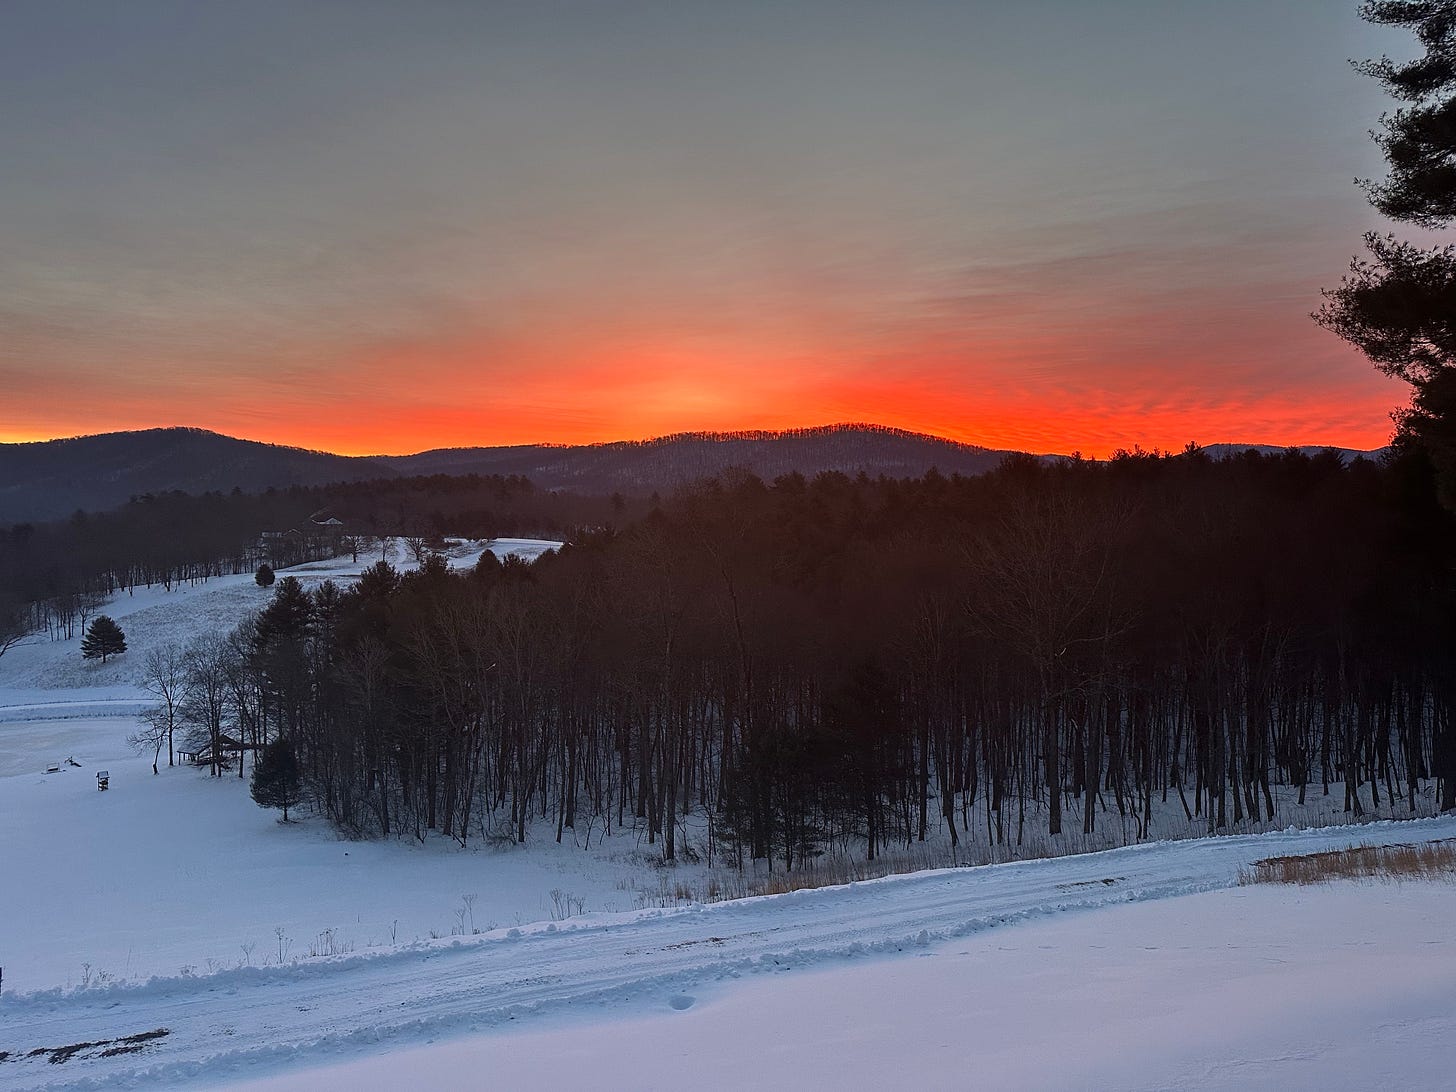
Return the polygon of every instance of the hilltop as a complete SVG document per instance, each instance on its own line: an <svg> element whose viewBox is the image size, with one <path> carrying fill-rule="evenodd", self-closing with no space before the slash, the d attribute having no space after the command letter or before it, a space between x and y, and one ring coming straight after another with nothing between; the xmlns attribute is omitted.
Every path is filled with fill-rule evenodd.
<svg viewBox="0 0 1456 1092"><path fill-rule="evenodd" d="M946 475L984 473L1015 452L964 443L933 435L862 422L772 431L686 432L645 439L577 445L545 444L443 448L406 455L350 456L236 438L197 428L160 428L27 443L0 444L0 524L63 518L78 509L104 512L140 495L173 492L260 492L270 489L424 475L513 475L527 478L538 488L600 495L663 492L737 467L769 480L794 471L809 476L826 471L894 477L920 476L933 468ZM1214 444L1204 449L1216 458L1253 448L1262 452L1283 450L1271 445ZM1347 457L1372 453L1338 449Z"/></svg>

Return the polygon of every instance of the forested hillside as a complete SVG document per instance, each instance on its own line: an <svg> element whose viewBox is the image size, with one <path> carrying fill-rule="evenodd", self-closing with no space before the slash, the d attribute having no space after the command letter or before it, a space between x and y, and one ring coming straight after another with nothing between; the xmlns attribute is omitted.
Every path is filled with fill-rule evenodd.
<svg viewBox="0 0 1456 1092"><path fill-rule="evenodd" d="M735 476L680 495L622 531L589 533L533 566L493 561L459 576L436 563L403 577L381 564L350 590L309 593L285 581L271 606L233 642L252 695L228 715L256 742L284 739L297 755L313 806L353 833L422 837L432 829L464 841L501 828L521 839L537 817L558 830L640 822L672 859L677 815L707 813L715 852L797 866L831 845L857 845L870 857L938 830L1017 842L1033 827L1092 830L1108 808L1144 836L1155 805L1181 807L1212 831L1275 812L1278 786L1334 796L1348 815L1396 798L1410 812L1437 778L1440 808L1456 806L1456 672L1450 518L1434 504L1428 463L1409 450L1382 466L1332 455L1123 457L1106 464L1014 460L982 478L869 479Z"/></svg>
<svg viewBox="0 0 1456 1092"><path fill-rule="evenodd" d="M0 444L0 524L67 518L78 509L90 512L105 511L126 503L133 496L179 491L195 494L238 489L251 493L297 485L314 486L336 481L392 477L399 472L382 462L236 439L199 429L165 428L32 443Z"/></svg>
<svg viewBox="0 0 1456 1092"><path fill-rule="evenodd" d="M809 475L828 470L898 477L919 475L934 467L944 473L976 474L994 467L1004 453L923 434L869 425L842 425L777 432L685 433L648 440L584 445L537 445L443 449L413 455L355 458L240 440L196 429L160 429L27 444L0 444L0 523L64 518L79 509L91 512L109 510L137 496L173 492L242 492L404 476L467 475L527 477L540 489L602 494L664 492L737 466L768 479L793 471Z"/></svg>
<svg viewBox="0 0 1456 1092"><path fill-rule="evenodd" d="M925 434L873 425L855 424L775 431L681 433L647 440L571 446L545 445L499 448L446 449L384 460L405 473L487 473L524 475L543 488L567 488L586 493L647 493L667 490L737 468L769 480L794 471L810 476L825 471L893 477L916 477L933 468L945 474L976 475L994 467L1006 453Z"/></svg>

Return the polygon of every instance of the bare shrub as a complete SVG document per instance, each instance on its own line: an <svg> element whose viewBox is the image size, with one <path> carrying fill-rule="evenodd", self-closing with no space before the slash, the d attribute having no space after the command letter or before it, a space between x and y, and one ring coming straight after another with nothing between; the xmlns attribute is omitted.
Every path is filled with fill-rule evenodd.
<svg viewBox="0 0 1456 1092"><path fill-rule="evenodd" d="M551 920L556 921L562 921L585 912L585 899L559 889L554 889L549 893L552 901Z"/></svg>

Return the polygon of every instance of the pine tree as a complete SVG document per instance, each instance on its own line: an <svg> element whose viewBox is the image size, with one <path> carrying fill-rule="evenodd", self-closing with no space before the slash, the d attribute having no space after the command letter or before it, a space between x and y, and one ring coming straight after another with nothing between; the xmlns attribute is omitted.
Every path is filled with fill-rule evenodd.
<svg viewBox="0 0 1456 1092"><path fill-rule="evenodd" d="M1326 302L1314 318L1363 352L1381 372L1408 381L1413 388L1412 408L1398 415L1400 438L1419 441L1435 466L1441 500L1456 510L1456 245L1425 247L1372 232L1364 237L1369 257L1355 260L1340 287L1325 292ZM1359 9L1363 19L1376 24L1411 28L1426 51L1424 56L1404 64L1383 58L1356 66L1405 106L1381 118L1382 131L1374 134L1391 170L1385 181L1363 183L1372 205L1387 216L1430 230L1448 228L1456 217L1456 0L1370 0Z"/></svg>
<svg viewBox="0 0 1456 1092"><path fill-rule="evenodd" d="M110 616L100 615L92 621L83 638L81 645L82 656L87 659L101 658L103 665L110 656L124 653L127 648L124 632Z"/></svg>
<svg viewBox="0 0 1456 1092"><path fill-rule="evenodd" d="M1325 292L1326 304L1314 315L1317 321L1361 350L1380 371L1412 384L1411 407L1397 414L1396 449L1423 451L1433 470L1437 498L1446 509L1456 513L1456 245L1423 246L1370 232L1365 238L1369 259L1356 259L1339 287ZM1367 0L1360 9L1361 17L1375 24L1410 28L1426 52L1420 58L1400 64L1385 57L1356 66L1405 106L1380 118L1382 131L1374 134L1390 168L1386 181L1363 183L1372 205L1385 215L1434 232L1451 227L1456 218L1456 0ZM1433 742L1433 770L1442 785L1441 810L1456 809L1456 736L1446 718L1438 716Z"/></svg>
<svg viewBox="0 0 1456 1092"><path fill-rule="evenodd" d="M260 650L266 650L287 642L301 640L307 635L312 618L313 607L307 592L296 577L288 576L279 581L268 605L258 615L254 644Z"/></svg>
<svg viewBox="0 0 1456 1092"><path fill-rule="evenodd" d="M296 757L291 743L286 739L278 739L266 745L254 765L250 790L252 797L259 806L282 809L284 822L288 822L288 809L297 805L302 800L302 781Z"/></svg>
<svg viewBox="0 0 1456 1092"><path fill-rule="evenodd" d="M272 586L275 581L275 575L274 571L270 565L265 563L259 566L255 576L255 581L259 587L266 588Z"/></svg>

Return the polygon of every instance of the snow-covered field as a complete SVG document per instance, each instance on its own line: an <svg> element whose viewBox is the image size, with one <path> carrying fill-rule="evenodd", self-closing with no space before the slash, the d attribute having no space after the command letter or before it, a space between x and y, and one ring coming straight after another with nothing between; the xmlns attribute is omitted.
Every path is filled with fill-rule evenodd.
<svg viewBox="0 0 1456 1092"><path fill-rule="evenodd" d="M910 958L848 960L830 969L797 969L688 993L660 994L634 1015L480 1034L238 1083L233 1092L310 1092L320 1088L376 1092L401 1088L890 1089L1369 1089L1450 1088L1456 1014L1450 922L1456 896L1447 885L1345 886L1312 889L1248 887L1063 915L914 949Z"/></svg>
<svg viewBox="0 0 1456 1092"><path fill-rule="evenodd" d="M4 1079L23 1087L197 1086L341 1060L363 1064L298 1076L292 1087L354 1088L360 1072L378 1074L366 1087L394 1087L411 1063L384 1053L445 1042L419 1061L439 1068L439 1087L479 1087L481 1062L511 1056L507 1072L493 1087L543 1086L555 1075L589 1087L779 1084L965 1086L985 1064L989 1086L1119 1085L1186 1087L1159 1059L1206 1086L1247 1087L1253 1080L1312 1087L1323 1070L1322 1045L1334 1042L1350 1057L1349 1035L1372 1020L1387 1049L1360 1055L1357 1085L1390 1086L1448 1063L1453 952L1448 928L1456 886L1434 883L1336 891L1235 889L1239 871L1264 856L1456 836L1455 818L1155 844L1057 859L923 873L833 888L678 909L591 916L320 960L0 998ZM644 1044L674 1038L655 1016L693 1012L672 1054L636 1071ZM682 1049L719 1039L705 1057L729 1068L683 1067ZM61 1064L48 1060L69 1044L88 1044ZM983 1039L997 1048L984 1063L970 1047Z"/></svg>
<svg viewBox="0 0 1456 1092"><path fill-rule="evenodd" d="M505 844L462 852L445 838L430 843L345 841L317 818L281 825L275 812L259 809L237 777L214 779L191 767L151 773L149 757L136 757L125 741L135 722L128 717L0 723L0 923L0 959L7 993L213 970L238 964L260 966L321 951L362 951L457 933L534 922L578 910L632 909L640 905L633 883L651 871L629 837L590 853L544 834L526 847ZM109 771L110 791L97 792L96 770ZM61 771L47 775L45 765L58 762Z"/></svg>
<svg viewBox="0 0 1456 1092"><path fill-rule="evenodd" d="M1290 889L1234 887L1241 868L1270 855L1456 837L1456 817L1142 845L1093 855L947 870L734 902L659 908L650 893L703 879L703 866L653 867L657 853L629 832L586 846L536 836L527 846L343 841L317 819L284 825L251 802L241 782L182 767L156 775L125 743L143 699L135 678L148 647L230 627L269 595L246 576L122 597L105 609L126 628L131 652L104 666L82 662L76 642L31 641L0 659L0 1088L203 1086L242 1080L249 1088L700 1087L1389 1087L1443 1079L1456 1019L1456 947L1448 938L1456 886L1440 883ZM306 582L352 579L374 557L290 569ZM552 543L458 544L452 563L470 566L483 548L533 557ZM110 771L111 791L96 792L96 770Z"/></svg>

